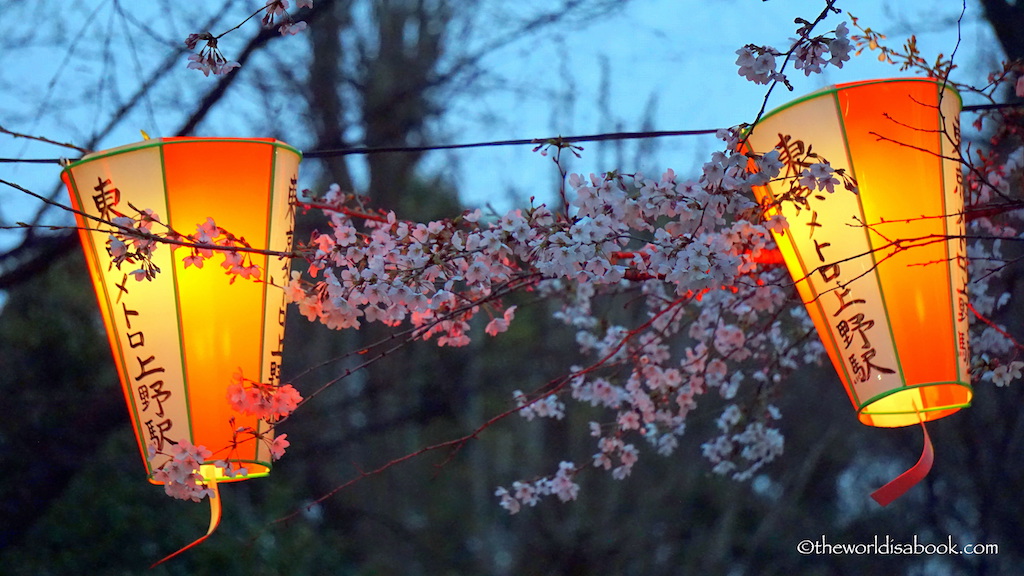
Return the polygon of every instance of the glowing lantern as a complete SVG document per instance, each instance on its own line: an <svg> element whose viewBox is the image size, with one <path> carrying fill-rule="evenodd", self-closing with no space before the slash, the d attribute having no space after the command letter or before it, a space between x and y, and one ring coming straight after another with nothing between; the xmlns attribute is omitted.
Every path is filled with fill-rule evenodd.
<svg viewBox="0 0 1024 576"><path fill-rule="evenodd" d="M841 378L862 423L885 427L905 426L941 418L969 405L972 395L969 372L967 300L962 178L958 162L960 97L953 89L934 79L892 79L845 84L821 90L768 113L749 136L749 147L759 154L778 148L783 166L779 180L755 191L768 216L782 213L790 228L775 237L787 266L833 364ZM855 179L857 194L837 186L834 193L809 189L798 180L811 165L824 161ZM930 466L930 442L926 439L926 453L919 464Z"/></svg>
<svg viewBox="0 0 1024 576"><path fill-rule="evenodd" d="M289 281L288 260L258 252L285 252L291 249L297 171L301 153L274 139L168 138L156 139L91 154L66 167L62 175L76 210L80 236L142 457L151 482L161 483L152 475L169 460L169 447L182 440L209 448L214 454L200 469L206 484L215 490L216 483L268 475L272 463L268 436L239 439L236 430L244 428L266 433L267 423L232 409L226 393L236 372L255 382L278 384L285 315L284 291L279 288ZM111 265L109 231L110 225L98 225L89 216L109 221L121 216L136 217L138 210L152 209L161 222L153 224L153 233L165 232L164 224L182 234L191 234L211 216L217 226L244 240L254 251L241 252L247 266L259 266L259 281L226 275L219 258L185 270L185 260L194 249L161 245L152 253L152 262L160 271L150 280L137 281L132 273L138 264ZM219 497L211 500L214 511L210 532L219 518ZM148 459L147 444L162 453ZM228 468L214 467L211 461L224 461ZM243 466L247 476L234 475Z"/></svg>

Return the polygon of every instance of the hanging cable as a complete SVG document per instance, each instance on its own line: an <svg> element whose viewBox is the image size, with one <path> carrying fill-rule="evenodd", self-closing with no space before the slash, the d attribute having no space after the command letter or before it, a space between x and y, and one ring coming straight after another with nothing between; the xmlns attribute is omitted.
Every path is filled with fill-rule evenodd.
<svg viewBox="0 0 1024 576"><path fill-rule="evenodd" d="M412 146L385 146L375 147L359 146L333 149L315 150L303 153L303 157L308 159L388 153L404 153L462 149L527 145L542 146L546 144L595 142L705 135L715 134L719 129L697 129L693 130L620 132L573 136L560 136L547 138L517 139L455 144ZM55 158L34 158L30 159L0 158L0 163L53 164L65 164L69 159ZM970 105L962 107L962 112L975 112L1003 108L1024 106L1024 101L1014 103Z"/></svg>

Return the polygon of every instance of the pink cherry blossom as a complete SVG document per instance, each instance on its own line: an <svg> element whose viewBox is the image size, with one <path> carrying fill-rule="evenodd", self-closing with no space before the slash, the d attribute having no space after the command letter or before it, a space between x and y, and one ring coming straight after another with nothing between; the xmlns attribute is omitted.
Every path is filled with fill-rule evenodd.
<svg viewBox="0 0 1024 576"><path fill-rule="evenodd" d="M200 467L212 456L212 452L203 446L194 446L186 439L182 439L171 445L168 452L162 452L152 445L148 446L148 451L150 462L154 461L159 457L169 457L164 462L153 474L154 481L162 483L167 494L175 498L195 501L197 502L208 496L214 497L213 491L206 487L204 478L199 472Z"/></svg>
<svg viewBox="0 0 1024 576"><path fill-rule="evenodd" d="M239 371L234 374L234 381L227 387L226 396L230 406L239 413L252 415L269 422L275 422L289 416L303 399L300 394L291 384L277 385L256 382L247 378Z"/></svg>
<svg viewBox="0 0 1024 576"><path fill-rule="evenodd" d="M286 449L290 446L290 442L286 439L288 434L282 434L275 437L270 447L273 460L277 460L284 456Z"/></svg>
<svg viewBox="0 0 1024 576"><path fill-rule="evenodd" d="M291 22L283 24L279 27L279 32L283 35L295 35L301 32L307 28L307 24L303 20L298 22Z"/></svg>

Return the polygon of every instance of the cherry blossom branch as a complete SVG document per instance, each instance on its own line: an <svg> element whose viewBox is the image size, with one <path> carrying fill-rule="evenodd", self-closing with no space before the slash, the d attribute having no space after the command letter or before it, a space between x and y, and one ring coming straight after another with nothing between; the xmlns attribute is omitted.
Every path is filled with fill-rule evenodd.
<svg viewBox="0 0 1024 576"><path fill-rule="evenodd" d="M424 447L394 459L370 471L359 471L355 477L344 483L339 485L308 503L301 508L270 522L268 527L289 521L313 506L322 503L344 490L367 478L379 475L394 467L429 453L441 450L457 448L478 437L480 433L496 423L519 411L522 408L513 408L489 419L473 431L461 437Z"/></svg>
<svg viewBox="0 0 1024 576"><path fill-rule="evenodd" d="M298 380L316 369L354 355L362 356L389 343L397 341L396 344L384 348L371 357L355 366L347 367L337 376L327 381L311 392L298 404L297 408L304 405L337 383L383 359L412 342L421 338L440 324L465 314L471 310L518 291L527 286L535 284L542 279L534 273L510 281L493 293L479 300L469 301L462 306L436 318L425 324L417 325L395 332L384 338L340 357L327 360L316 366L310 367L295 376L292 380Z"/></svg>
<svg viewBox="0 0 1024 576"><path fill-rule="evenodd" d="M373 214L348 208L344 206L321 203L314 202L298 201L295 205L306 210L313 209L336 212L354 219L373 221L383 223L388 223L387 218L378 214Z"/></svg>
<svg viewBox="0 0 1024 576"><path fill-rule="evenodd" d="M986 325L994 330L1003 337L1012 343L1013 347L1019 350L1024 350L1024 345L1020 344L1015 338L978 311L971 302L967 302L968 307L975 316L978 319Z"/></svg>
<svg viewBox="0 0 1024 576"><path fill-rule="evenodd" d="M287 10L289 0L267 0L266 4L251 14L238 24L217 35L207 32L190 34L185 41L186 48L194 51L200 42L205 42L205 46L197 53L190 55L188 68L202 71L207 77L211 74L218 75L223 75L241 66L238 61L230 61L223 55L218 46L218 42L223 36L240 28L250 20L261 13L265 13L261 23L266 30L277 25L281 35L294 35L308 27L304 21L296 22ZM312 8L313 0L297 0L297 8L305 7ZM281 22L274 22L277 17L281 18Z"/></svg>
<svg viewBox="0 0 1024 576"><path fill-rule="evenodd" d="M837 0L826 0L826 6L812 22L799 18L795 21L802 25L797 31L798 39L784 55L783 63L776 72L774 68L774 56L781 55L769 47L760 47L749 45L736 53L740 54L737 64L747 60L757 51L761 57L770 56L757 63L758 72L753 69L746 74L741 66L740 74L761 83L769 84L759 110L749 128L751 134L765 113L770 96L776 86L782 82L790 91L793 87L783 73L793 56L800 56L800 67L808 74L821 64L815 61L815 55L813 45L809 51L798 52L806 43L815 44L809 40L811 31L831 13L838 14L842 12L834 6ZM843 61L848 60L849 45L842 42L845 38L845 34L841 35L837 27L837 43L828 45L833 54L832 63L841 68ZM766 82L760 82L762 77ZM805 60L810 55L810 59Z"/></svg>
<svg viewBox="0 0 1024 576"><path fill-rule="evenodd" d="M41 136L33 136L22 133L11 131L0 125L0 134L5 134L17 139L18 138L27 139L53 145L72 149L84 154L91 152L86 149L70 143L57 141Z"/></svg>
<svg viewBox="0 0 1024 576"><path fill-rule="evenodd" d="M304 254L298 251L279 251L253 248L245 245L228 246L184 240L189 236L179 233L162 222L158 222L168 230L168 234L157 234L146 230L98 217L45 197L10 181L0 178L0 183L33 197L44 203L90 220L108 228L101 228L70 226L38 225L19 223L13 226L5 226L1 229L14 229L45 228L49 230L84 230L117 234L143 241L169 245L221 252L254 254L288 258L303 258ZM145 210L130 206L138 213L143 214Z"/></svg>
<svg viewBox="0 0 1024 576"><path fill-rule="evenodd" d="M438 466L442 466L449 461L471 440L478 439L480 434L495 424L512 415L527 409L546 397L561 392L572 379L582 376L602 366L616 355L626 343L646 329L660 317L677 307L686 298L679 298L646 322L632 330L605 356L586 368L556 379L541 388L533 400L502 412L491 417L469 433L453 439L424 447L394 459L368 472L360 470L356 476L323 494L296 511L270 522L270 526L289 521L312 506L322 503L344 490L367 478L379 475L398 465L428 453L447 449L451 452Z"/></svg>
<svg viewBox="0 0 1024 576"><path fill-rule="evenodd" d="M887 142L896 144L902 147L911 149L922 152L934 157L946 160L951 160L961 164L967 164L961 156L948 156L935 151L911 144L886 136L870 130L869 134L876 137L876 142Z"/></svg>

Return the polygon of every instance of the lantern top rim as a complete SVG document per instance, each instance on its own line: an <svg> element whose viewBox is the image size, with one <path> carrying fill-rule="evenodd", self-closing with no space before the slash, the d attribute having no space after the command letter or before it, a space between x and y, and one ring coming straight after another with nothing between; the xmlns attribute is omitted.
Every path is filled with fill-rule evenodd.
<svg viewBox="0 0 1024 576"><path fill-rule="evenodd" d="M915 83L919 82L932 84L949 92L955 96L961 107L963 103L961 96L952 83L932 77L918 77L898 78L875 79L838 84L825 87L780 105L765 113L759 121L763 121L788 109L808 101L853 88L870 85L894 83Z"/></svg>
<svg viewBox="0 0 1024 576"><path fill-rule="evenodd" d="M98 151L87 154L78 159L71 162L64 167L63 171L66 172L75 167L89 162L108 157L153 147L161 147L168 144L204 143L219 142L266 144L295 154L301 159L303 154L300 150L284 142L271 138L207 137L187 136L189 137L170 137L154 138Z"/></svg>

